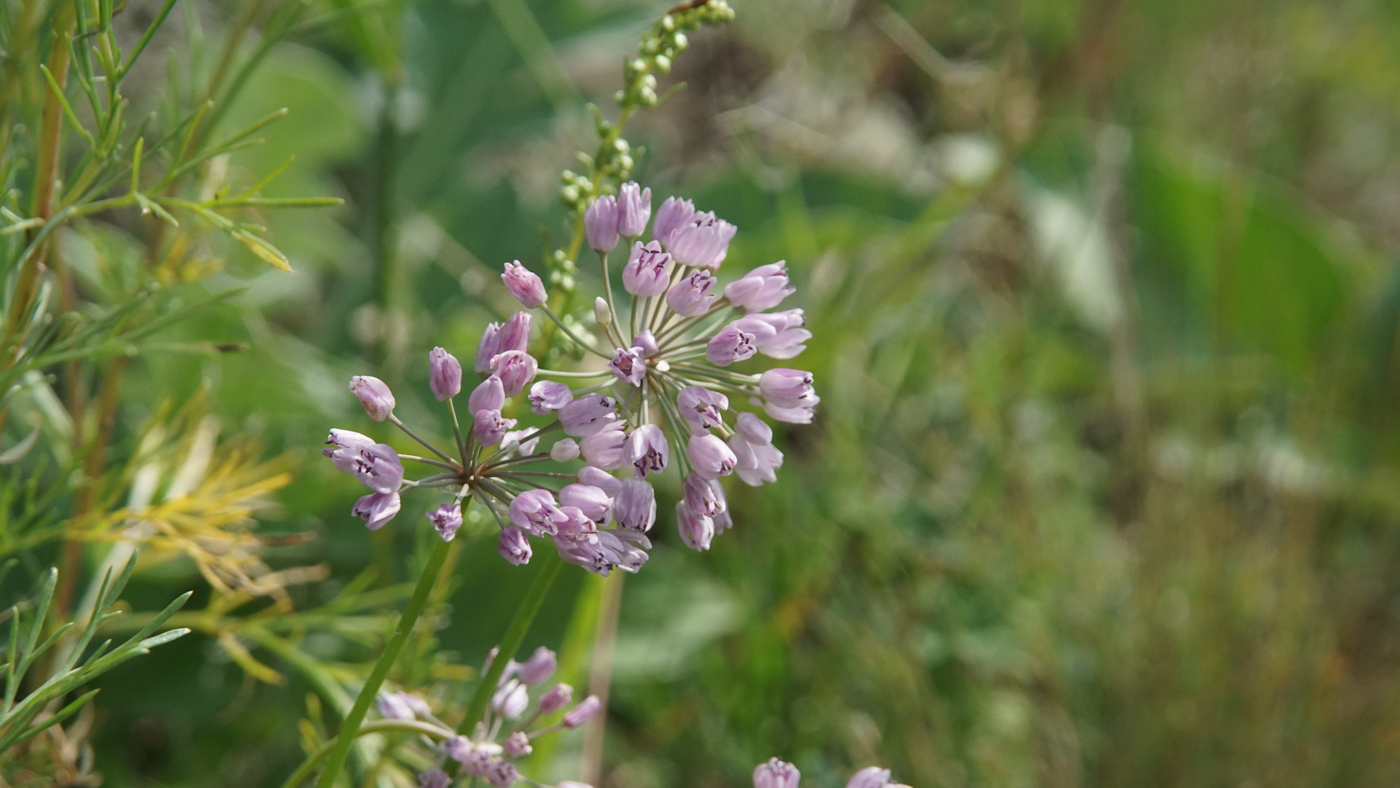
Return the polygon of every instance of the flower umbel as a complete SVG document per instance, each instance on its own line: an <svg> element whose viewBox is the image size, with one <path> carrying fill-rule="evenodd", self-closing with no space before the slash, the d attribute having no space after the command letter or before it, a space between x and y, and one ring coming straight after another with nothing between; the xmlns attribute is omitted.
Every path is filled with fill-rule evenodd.
<svg viewBox="0 0 1400 788"><path fill-rule="evenodd" d="M755 372L736 369L760 356L790 360L809 337L801 309L770 312L794 292L784 261L763 265L720 287L718 275L736 226L675 197L668 198L656 213L651 239L639 239L652 215L650 190L628 182L617 197L602 197L590 204L583 219L607 286L593 308L604 347L587 342L556 317L540 279L517 261L505 265L502 284L523 306L539 308L570 340L601 361L589 371L543 370L529 350L534 319L525 311L487 327L478 346L474 369L483 379L470 390L454 456L411 431L393 413L394 397L382 380L359 376L350 384L372 419L391 422L428 448L434 457L404 455L359 433L334 429L325 452L340 469L356 475L371 491L354 508L371 529L381 527L399 511L399 494L404 488L435 487L461 500L473 494L485 503L501 527L497 552L514 565L531 561L534 539L547 539L567 561L604 575L615 569L634 572L646 561L656 509L653 479L675 464L686 484L675 514L682 542L700 551L732 523L720 479L733 475L753 486L775 481L784 460L761 413L778 422L809 424L819 401L810 372L782 367ZM433 395L452 405L462 390L460 365L445 349L437 348L428 356ZM623 237L632 244L622 276L628 303L620 308L610 283L608 256ZM451 539L460 523L447 503L428 517L444 539ZM404 477L403 461L428 464L439 472L412 481ZM546 421L517 429L517 416L529 419L531 414Z"/></svg>

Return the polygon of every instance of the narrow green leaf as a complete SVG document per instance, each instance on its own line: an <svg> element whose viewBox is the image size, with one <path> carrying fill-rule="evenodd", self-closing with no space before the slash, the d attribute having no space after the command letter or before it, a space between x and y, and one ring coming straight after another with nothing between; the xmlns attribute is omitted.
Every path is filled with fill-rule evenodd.
<svg viewBox="0 0 1400 788"><path fill-rule="evenodd" d="M94 689L76 699L57 713L25 731L24 733L10 741L8 746L14 746L42 732L48 728L63 721L72 715L99 693L101 689Z"/></svg>

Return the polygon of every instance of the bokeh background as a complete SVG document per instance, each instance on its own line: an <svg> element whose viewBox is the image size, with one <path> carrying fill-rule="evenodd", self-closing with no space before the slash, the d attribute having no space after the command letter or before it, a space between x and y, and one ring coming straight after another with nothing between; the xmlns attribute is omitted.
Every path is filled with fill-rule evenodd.
<svg viewBox="0 0 1400 788"><path fill-rule="evenodd" d="M699 555L663 530L650 565L624 585L601 787L743 786L753 765L776 754L799 764L807 786L838 786L854 768L879 762L910 786L1393 786L1400 782L1400 297L1400 7L1380 0L880 0L735 0L736 23L700 32L663 85L688 87L630 127L640 177L657 195L682 194L740 226L726 268L788 260L814 339L799 364L815 372L824 402L815 426L779 432L788 460L776 486L731 489L736 527ZM327 562L331 578L294 590L299 606L323 601L371 565L379 582L404 582L425 527L416 497L376 542L348 512L357 486L315 454L328 426L365 427L345 379L373 373L394 384L405 418L432 424L425 352L437 343L469 358L483 324L511 310L495 274L516 257L537 268L549 239L565 234L558 173L595 142L586 103L610 109L623 57L666 6L637 0L425 0L411 3L317 3L296 35L272 48L223 121L232 130L282 106L291 113L227 166L261 174L297 156L267 194L344 196L343 208L270 215L270 234L297 270L285 276L233 246L220 263L251 291L172 330L172 337L247 345L211 359L156 355L135 360L120 412L132 425L203 390L225 433L251 433L296 476L259 520L288 543L267 554L274 567ZM105 676L93 741L106 786L253 786L277 784L301 759L297 722L318 685L282 655L245 643L281 680L258 681L212 638L195 634ZM487 536L463 550L442 643L453 664L475 666L501 633L532 572L504 565ZM183 0L128 92L154 101L170 71L209 69L185 44L195 29L212 44L241 19L243 5ZM600 584L567 571L527 642L585 656ZM190 564L140 574L130 594L149 608L202 583ZM330 642L305 647L327 659L367 659ZM126 14L136 31L157 5L133 0Z"/></svg>

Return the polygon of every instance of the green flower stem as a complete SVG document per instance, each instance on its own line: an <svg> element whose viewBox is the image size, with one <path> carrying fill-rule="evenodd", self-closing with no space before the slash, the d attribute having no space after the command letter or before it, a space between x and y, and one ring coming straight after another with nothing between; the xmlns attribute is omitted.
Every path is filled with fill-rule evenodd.
<svg viewBox="0 0 1400 788"><path fill-rule="evenodd" d="M328 763L317 784L318 788L331 788L344 765L351 747L360 730L366 713L407 641L426 604L450 550L450 542L439 542L431 553L410 599L401 616L392 636L363 686L350 711L343 721L340 733L328 757ZM472 500L467 497L461 505L464 518Z"/></svg>
<svg viewBox="0 0 1400 788"><path fill-rule="evenodd" d="M427 735L439 739L447 739L454 735L453 731L424 722L397 720L379 720L362 725L352 739L361 736L384 731L403 731ZM283 783L283 788L295 788L307 779L315 768L331 754L332 749L340 742L341 736L333 740L325 743L308 757L306 761Z"/></svg>
<svg viewBox="0 0 1400 788"><path fill-rule="evenodd" d="M558 573L564 562L553 548L546 550L541 560L543 564L538 575L522 600L507 630L497 653L490 666L479 682L469 704L466 717L457 729L461 734L469 736L476 725L483 717L496 686L507 664L515 656ZM450 759L444 768L450 776L455 776L461 765Z"/></svg>

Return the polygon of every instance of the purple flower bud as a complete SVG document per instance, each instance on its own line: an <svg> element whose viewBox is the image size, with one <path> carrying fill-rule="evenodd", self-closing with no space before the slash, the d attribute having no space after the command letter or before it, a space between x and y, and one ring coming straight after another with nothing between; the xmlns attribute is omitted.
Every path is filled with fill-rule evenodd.
<svg viewBox="0 0 1400 788"><path fill-rule="evenodd" d="M367 415L376 422L382 422L391 414L395 406L395 399L388 386L380 379L370 376L353 376L348 387L360 401Z"/></svg>
<svg viewBox="0 0 1400 788"><path fill-rule="evenodd" d="M688 221L670 233L667 248L675 261L682 265L717 269L725 258L729 244L737 230L735 226L716 217L713 212L694 214Z"/></svg>
<svg viewBox="0 0 1400 788"><path fill-rule="evenodd" d="M436 346L429 354L430 368L429 382L432 393L440 401L445 401L457 395L461 391L462 369L458 360L444 349Z"/></svg>
<svg viewBox="0 0 1400 788"><path fill-rule="evenodd" d="M749 313L748 317L765 321L778 332L793 328L799 328L805 325L805 312L801 307L772 313Z"/></svg>
<svg viewBox="0 0 1400 788"><path fill-rule="evenodd" d="M641 236L650 218L652 197L650 188L642 189L634 182L628 182L621 185L617 199L618 224L618 234L624 237L633 238Z"/></svg>
<svg viewBox="0 0 1400 788"><path fill-rule="evenodd" d="M708 434L692 437L687 446L687 455L696 473L707 479L715 479L731 473L737 461L735 454L718 436Z"/></svg>
<svg viewBox="0 0 1400 788"><path fill-rule="evenodd" d="M784 260L776 263L758 267L725 287L724 294L731 304L751 312L758 312L771 308L796 291L795 287L790 286Z"/></svg>
<svg viewBox="0 0 1400 788"><path fill-rule="evenodd" d="M542 380L535 383L531 388L528 397L532 412L542 416L559 410L573 401L572 391L566 384L556 381Z"/></svg>
<svg viewBox="0 0 1400 788"><path fill-rule="evenodd" d="M607 577L613 566L607 553L602 548L599 538L599 532L595 532L582 539L574 540L558 536L554 537L554 542L561 558L567 562L583 568L588 571ZM591 523L582 517L582 522Z"/></svg>
<svg viewBox="0 0 1400 788"><path fill-rule="evenodd" d="M449 788L451 780L444 770L439 769L435 769L430 771L424 772L418 774L419 788Z"/></svg>
<svg viewBox="0 0 1400 788"><path fill-rule="evenodd" d="M427 514L427 518L445 542L451 542L463 522L460 507L452 504L443 504Z"/></svg>
<svg viewBox="0 0 1400 788"><path fill-rule="evenodd" d="M670 243L669 237L676 229L689 222L695 213L694 205L690 200L686 200L675 197L668 197L657 211L655 223L653 227L652 238L669 247Z"/></svg>
<svg viewBox="0 0 1400 788"><path fill-rule="evenodd" d="M484 776L493 788L508 788L519 778L516 766L512 763L503 759L495 759L487 769Z"/></svg>
<svg viewBox="0 0 1400 788"><path fill-rule="evenodd" d="M709 516L690 508L683 499L676 505L676 520L679 532L683 542L690 548L698 551L708 550L715 531L713 520Z"/></svg>
<svg viewBox="0 0 1400 788"><path fill-rule="evenodd" d="M718 366L727 366L737 361L746 360L757 353L759 344L772 338L776 333L769 324L761 320L746 318L742 318L729 324L715 335L707 344L706 359Z"/></svg>
<svg viewBox="0 0 1400 788"><path fill-rule="evenodd" d="M639 387L646 374L647 367L642 348L638 347L630 348L617 348L614 358L608 362L607 366L620 381Z"/></svg>
<svg viewBox="0 0 1400 788"><path fill-rule="evenodd" d="M714 524L715 534L719 535L733 526L731 514L727 509L718 513L711 518Z"/></svg>
<svg viewBox="0 0 1400 788"><path fill-rule="evenodd" d="M762 373L759 382L760 391L765 398L782 407L798 407L814 395L813 375L809 372L784 368L775 368Z"/></svg>
<svg viewBox="0 0 1400 788"><path fill-rule="evenodd" d="M564 432L571 437L584 438L602 430L617 420L616 401L605 394L595 393L582 396L561 408L558 413L558 418Z"/></svg>
<svg viewBox="0 0 1400 788"><path fill-rule="evenodd" d="M678 314L687 317L697 317L708 313L717 297L711 292L717 280L711 273L705 270L696 270L685 275L666 293L667 305Z"/></svg>
<svg viewBox="0 0 1400 788"><path fill-rule="evenodd" d="M432 716L432 712L428 702L417 696L403 691L396 693L399 697L412 711L417 717L426 719Z"/></svg>
<svg viewBox="0 0 1400 788"><path fill-rule="evenodd" d="M358 499L352 509L352 514L359 517L366 522L366 527L370 530L377 530L391 520L400 511L401 503L398 493L372 493Z"/></svg>
<svg viewBox="0 0 1400 788"><path fill-rule="evenodd" d="M326 444L341 449L348 449L356 451L374 445L374 440L360 433L352 431L332 428L329 432ZM347 472L353 472L349 467L340 469ZM332 456L328 452L326 456ZM340 467L339 462L336 467ZM325 452L330 450L322 450Z"/></svg>
<svg viewBox="0 0 1400 788"><path fill-rule="evenodd" d="M718 481L705 478L696 473L686 475L683 486L684 492L684 501L687 507L694 512L710 517L727 510L727 505L723 490Z"/></svg>
<svg viewBox="0 0 1400 788"><path fill-rule="evenodd" d="M532 323L532 318L529 312L517 311L503 324L497 336L497 352L517 351L524 352L528 351L528 344Z"/></svg>
<svg viewBox="0 0 1400 788"><path fill-rule="evenodd" d="M620 421L613 421L606 428L582 438L581 451L586 464L605 470L617 470L627 463L626 446L628 437Z"/></svg>
<svg viewBox="0 0 1400 788"><path fill-rule="evenodd" d="M509 508L509 518L513 524L535 536L555 535L559 527L567 518L559 509L552 494L548 490L537 490L523 492L513 500Z"/></svg>
<svg viewBox="0 0 1400 788"><path fill-rule="evenodd" d="M690 426L694 435L702 435L722 424L720 411L728 409L729 403L726 395L698 386L688 386L680 392L677 398L677 405L681 416Z"/></svg>
<svg viewBox="0 0 1400 788"><path fill-rule="evenodd" d="M657 509L654 490L651 484L638 479L627 479L622 481L614 503L615 518L619 528L638 533L644 533L650 530L654 523Z"/></svg>
<svg viewBox="0 0 1400 788"><path fill-rule="evenodd" d="M458 735L450 738L444 744L444 749L448 757L465 765L468 759L476 750L474 744L466 736Z"/></svg>
<svg viewBox="0 0 1400 788"><path fill-rule="evenodd" d="M648 357L653 356L659 353L659 345L652 331L648 328L644 328L634 337L633 346L641 348L643 355Z"/></svg>
<svg viewBox="0 0 1400 788"><path fill-rule="evenodd" d="M499 444L508 430L516 425L516 420L503 418L499 410L479 410L474 415L472 433L476 440L484 446L493 446Z"/></svg>
<svg viewBox="0 0 1400 788"><path fill-rule="evenodd" d="M373 491L379 493L390 493L398 490L403 480L404 470L397 452L387 444L373 444L354 453L351 463L352 471L360 481Z"/></svg>
<svg viewBox="0 0 1400 788"><path fill-rule="evenodd" d="M753 773L753 788L798 788L800 777L800 773L796 767L789 763L784 762L775 757L769 761L756 767Z"/></svg>
<svg viewBox="0 0 1400 788"><path fill-rule="evenodd" d="M497 549L499 555L512 564L518 566L527 564L532 556L532 548L525 533L519 528L512 526L508 526L499 534Z"/></svg>
<svg viewBox="0 0 1400 788"><path fill-rule="evenodd" d="M610 497L603 489L585 484L570 484L565 486L560 490L559 499L562 505L577 507L584 515L595 523L602 524L606 522L611 514L613 503Z"/></svg>
<svg viewBox="0 0 1400 788"><path fill-rule="evenodd" d="M416 719L414 712L401 696L402 693L380 693L376 699L376 707L380 716L385 719L409 721Z"/></svg>
<svg viewBox="0 0 1400 788"><path fill-rule="evenodd" d="M649 557L644 551L623 540L614 531L601 531L597 534L599 541L599 546L606 558L607 564L613 568L617 568L630 573L636 573L647 561Z"/></svg>
<svg viewBox="0 0 1400 788"><path fill-rule="evenodd" d="M769 415L778 420L791 423L810 423L816 406L820 401L813 388L813 376L808 372L783 368L775 368L762 373L759 382L759 388L765 400L764 406Z"/></svg>
<svg viewBox="0 0 1400 788"><path fill-rule="evenodd" d="M465 752L463 758L459 760L463 765L463 771L468 775L474 777L484 777L493 764L500 759L483 749L476 748L473 743L472 748Z"/></svg>
<svg viewBox="0 0 1400 788"><path fill-rule="evenodd" d="M490 323L484 331L478 346L474 368L475 372L479 375L484 375L489 372L491 359L500 352L498 348L498 335L501 327L500 323Z"/></svg>
<svg viewBox="0 0 1400 788"><path fill-rule="evenodd" d="M782 466L784 454L771 444L772 432L771 428L751 412L740 413L736 425L736 431L728 443L736 456L735 473L748 485L755 486L776 481L776 470Z"/></svg>
<svg viewBox="0 0 1400 788"><path fill-rule="evenodd" d="M671 274L672 260L671 255L663 251L659 243L653 241L645 246L640 242L634 242L628 261L623 268L622 279L624 287L631 295L642 297L652 297L661 295L667 290Z"/></svg>
<svg viewBox="0 0 1400 788"><path fill-rule="evenodd" d="M500 686L492 697L491 707L494 711L508 719L518 719L523 713L528 705L528 691L526 686L517 679L511 679Z"/></svg>
<svg viewBox="0 0 1400 788"><path fill-rule="evenodd" d="M505 453L502 458L529 456L534 453L539 440L537 428L526 428L528 429L510 431L506 432L502 439L501 445ZM536 436L522 442L521 439L531 435Z"/></svg>
<svg viewBox="0 0 1400 788"><path fill-rule="evenodd" d="M564 715L563 722L564 726L571 729L579 727L593 718L600 711L601 703L597 696L590 695Z"/></svg>
<svg viewBox="0 0 1400 788"><path fill-rule="evenodd" d="M538 367L535 359L524 351L508 350L496 355L491 362L491 373L501 378L506 397L513 397L519 394L534 378Z"/></svg>
<svg viewBox="0 0 1400 788"><path fill-rule="evenodd" d="M550 454L551 459L557 462L568 462L578 458L581 452L579 445L573 438L564 438L559 440L551 447Z"/></svg>
<svg viewBox="0 0 1400 788"><path fill-rule="evenodd" d="M654 424L646 424L638 427L629 436L627 446L627 460L633 467L638 479L643 478L649 473L664 471L669 459L669 445L660 427Z"/></svg>
<svg viewBox="0 0 1400 788"><path fill-rule="evenodd" d="M607 253L617 246L619 239L617 199L612 196L604 196L595 199L585 211L584 220L587 241L591 249Z"/></svg>
<svg viewBox="0 0 1400 788"><path fill-rule="evenodd" d="M623 482L609 473L599 468L589 466L585 466L578 471L577 476L580 483L592 486L601 489L611 497L616 497L622 488Z"/></svg>
<svg viewBox="0 0 1400 788"><path fill-rule="evenodd" d="M542 683L553 674L557 666L556 653L545 647L541 646L532 654L530 658L520 665L519 677L522 682L529 686L534 686Z"/></svg>
<svg viewBox="0 0 1400 788"><path fill-rule="evenodd" d="M889 784L891 774L890 770L872 766L861 770L851 777L847 784L847 788L884 788Z"/></svg>
<svg viewBox="0 0 1400 788"><path fill-rule="evenodd" d="M528 755L532 752L532 748L528 735L523 731L516 731L509 736L504 745L505 752L512 757L518 758Z"/></svg>
<svg viewBox="0 0 1400 788"><path fill-rule="evenodd" d="M502 279L508 292L527 308L538 308L546 301L546 292L540 277L527 269L517 260L510 263L505 264Z"/></svg>
<svg viewBox="0 0 1400 788"><path fill-rule="evenodd" d="M577 506L561 505L560 510L567 518L559 525L558 532L555 537L556 543L561 540L576 542L596 543L595 537L598 532L597 523L591 519Z"/></svg>
<svg viewBox="0 0 1400 788"><path fill-rule="evenodd" d="M335 449L323 449L323 454L331 459L334 465L341 471L354 474L357 478L374 492L393 492L398 490L402 482L404 470L397 452L388 444L377 444L367 437L350 431L332 430L328 443L339 446Z"/></svg>
<svg viewBox="0 0 1400 788"><path fill-rule="evenodd" d="M573 690L571 686L563 683L558 683L539 699L539 707L541 715L550 714L568 705L572 701Z"/></svg>
<svg viewBox="0 0 1400 788"><path fill-rule="evenodd" d="M803 309L793 309L770 314L760 313L749 314L749 318L762 320L772 327L777 333L767 340L758 342L760 352L772 358L785 359L794 358L806 349L805 342L811 338L811 332L803 328L805 321Z"/></svg>
<svg viewBox="0 0 1400 788"><path fill-rule="evenodd" d="M492 375L483 380L472 392L468 401L468 412L474 414L479 411L486 410L500 411L504 404L506 399L504 387L500 377Z"/></svg>
<svg viewBox="0 0 1400 788"><path fill-rule="evenodd" d="M779 332L773 338L759 343L759 349L761 353L772 358L785 360L794 358L806 349L806 342L811 339L813 333L803 328L791 328Z"/></svg>

